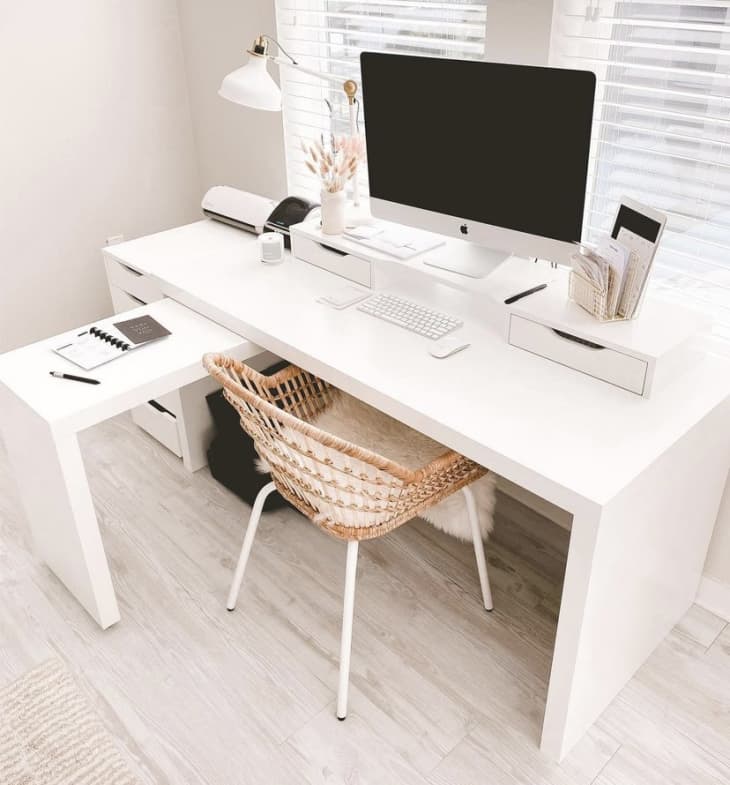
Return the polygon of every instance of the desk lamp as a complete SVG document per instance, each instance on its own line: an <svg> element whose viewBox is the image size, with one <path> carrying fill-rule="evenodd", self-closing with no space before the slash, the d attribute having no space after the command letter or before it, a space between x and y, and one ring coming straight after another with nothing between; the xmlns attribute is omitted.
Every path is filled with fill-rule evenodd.
<svg viewBox="0 0 730 785"><path fill-rule="evenodd" d="M279 87L267 71L267 61L271 60L278 65L296 69L301 72L324 80L341 84L348 101L349 111L350 133L353 137L357 135L357 82L349 79L342 82L340 77L304 68L274 39L262 33L256 38L251 48L246 51L250 56L248 62L243 66L225 76L218 93L221 97L238 104L256 109L271 111L281 111L281 92ZM356 175L352 178L353 190L353 204L356 208L360 206L359 187ZM279 52L287 59L269 54L269 42L276 44Z"/></svg>

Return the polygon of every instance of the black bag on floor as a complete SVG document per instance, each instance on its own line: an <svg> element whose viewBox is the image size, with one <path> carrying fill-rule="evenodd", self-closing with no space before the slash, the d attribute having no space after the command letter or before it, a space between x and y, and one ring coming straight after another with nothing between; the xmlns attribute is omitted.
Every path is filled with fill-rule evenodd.
<svg viewBox="0 0 730 785"><path fill-rule="evenodd" d="M253 463L257 457L252 438L241 428L238 413L225 398L221 389L205 397L215 425L216 432L207 453L209 468L213 477L248 504L252 506L260 489L270 481L270 476L258 473ZM289 505L278 493L272 493L267 498L264 509L269 510L279 509ZM282 361L262 371L266 375L271 375L287 366L287 362Z"/></svg>

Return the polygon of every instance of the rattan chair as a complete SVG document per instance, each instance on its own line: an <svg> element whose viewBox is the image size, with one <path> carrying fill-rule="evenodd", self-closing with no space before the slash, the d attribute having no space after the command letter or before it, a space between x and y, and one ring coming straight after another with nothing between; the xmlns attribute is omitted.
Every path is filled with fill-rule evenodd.
<svg viewBox="0 0 730 785"><path fill-rule="evenodd" d="M487 470L450 449L415 472L386 458L319 429L312 423L332 402L338 391L323 380L294 366L289 366L272 376L264 376L241 362L222 355L209 354L204 357L205 369L224 387L224 395L240 414L241 427L253 438L257 452L270 468L273 481L261 489L254 503L227 602L228 611L234 610L264 503L268 495L275 490L326 533L347 542L346 572L341 643L337 717L343 721L346 716L357 560L359 541L379 537L391 531L458 490L464 492L470 521L484 606L489 611L493 607L486 561L474 496L467 486L485 474Z"/></svg>

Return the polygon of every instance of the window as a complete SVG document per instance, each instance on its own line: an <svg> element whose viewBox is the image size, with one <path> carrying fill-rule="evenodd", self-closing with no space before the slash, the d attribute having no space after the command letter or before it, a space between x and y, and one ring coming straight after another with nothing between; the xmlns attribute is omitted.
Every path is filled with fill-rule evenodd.
<svg viewBox="0 0 730 785"><path fill-rule="evenodd" d="M277 36L284 48L305 68L356 80L360 84L359 54L362 50L483 60L486 18L486 0L338 0L276 0ZM295 69L280 68L289 192L318 199L319 188L312 174L305 167L300 141L317 138L322 133L349 133L349 123L346 99L339 86L301 73ZM367 193L366 167L361 167L360 184L361 194ZM359 118L361 130L363 118L361 111ZM326 100L333 109L330 114Z"/></svg>
<svg viewBox="0 0 730 785"><path fill-rule="evenodd" d="M584 238L592 241L607 230L619 199L624 193L665 212L670 216L652 276L652 286L666 299L693 305L716 317L719 334L730 341L730 2L726 0L611 2L604 0L556 0L552 51L555 64L594 70L598 78L594 136Z"/></svg>

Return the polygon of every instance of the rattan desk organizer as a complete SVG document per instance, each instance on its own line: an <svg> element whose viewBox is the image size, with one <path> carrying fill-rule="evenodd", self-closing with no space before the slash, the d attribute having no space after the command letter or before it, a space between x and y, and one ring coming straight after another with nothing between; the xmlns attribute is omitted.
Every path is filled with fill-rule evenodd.
<svg viewBox="0 0 730 785"><path fill-rule="evenodd" d="M641 297L633 315L629 317L620 315L608 316L608 309L609 297L611 293L609 288L602 289L572 268L569 275L568 290L569 298L601 322L611 322L628 321L638 317L643 296ZM625 286L632 286L634 280L628 279Z"/></svg>
<svg viewBox="0 0 730 785"><path fill-rule="evenodd" d="M611 317L607 316L608 291L602 291L590 281L571 269L569 277L569 298L601 322L616 321L625 321L625 317Z"/></svg>

